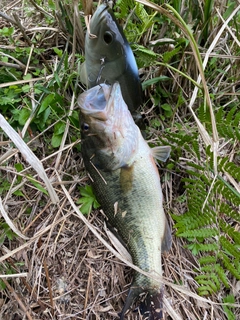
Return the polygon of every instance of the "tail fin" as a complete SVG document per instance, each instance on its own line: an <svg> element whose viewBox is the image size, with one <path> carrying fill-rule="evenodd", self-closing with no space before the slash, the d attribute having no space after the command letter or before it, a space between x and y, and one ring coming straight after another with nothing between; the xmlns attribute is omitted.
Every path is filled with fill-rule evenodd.
<svg viewBox="0 0 240 320"><path fill-rule="evenodd" d="M132 305L139 297L139 295L141 292L142 291L141 288L137 287L131 286L128 293L125 303L122 310L119 314L120 320L124 320L124 316L126 312L130 309Z"/></svg>
<svg viewBox="0 0 240 320"><path fill-rule="evenodd" d="M160 292L156 292L152 293L148 292L145 297L140 303L140 304L139 308L144 320L159 320L163 319L163 290L158 291Z"/></svg>
<svg viewBox="0 0 240 320"><path fill-rule="evenodd" d="M162 289L158 291L152 292L148 292L144 291L139 287L130 287L124 306L122 310L119 314L120 318L120 320L124 320L124 316L125 314L136 300L140 302L139 304L139 308L140 312L143 316L143 320L162 320L163 318L163 311L162 313L163 305L163 291Z"/></svg>

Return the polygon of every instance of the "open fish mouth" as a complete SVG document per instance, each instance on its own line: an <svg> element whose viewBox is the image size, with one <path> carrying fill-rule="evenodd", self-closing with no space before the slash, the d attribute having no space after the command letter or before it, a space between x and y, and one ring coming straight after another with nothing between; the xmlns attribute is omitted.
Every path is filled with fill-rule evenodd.
<svg viewBox="0 0 240 320"><path fill-rule="evenodd" d="M78 101L79 106L80 104L81 112L85 115L90 116L99 120L106 121L108 118L107 109L109 97L112 90L109 85L108 86L104 84L102 85L97 86L99 87L94 87L89 90L81 95Z"/></svg>
<svg viewBox="0 0 240 320"><path fill-rule="evenodd" d="M116 113L116 104L115 100L118 98L121 93L120 84L116 83L112 86L104 84L94 87L90 89L81 95L78 101L81 111L84 115L89 116L98 120L106 121Z"/></svg>

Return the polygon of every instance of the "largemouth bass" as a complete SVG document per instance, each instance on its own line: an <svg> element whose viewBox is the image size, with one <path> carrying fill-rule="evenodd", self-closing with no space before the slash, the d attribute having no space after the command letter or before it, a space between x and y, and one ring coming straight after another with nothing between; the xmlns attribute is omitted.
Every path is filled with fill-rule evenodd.
<svg viewBox="0 0 240 320"><path fill-rule="evenodd" d="M161 252L169 250L171 243L171 233L164 212L162 204L162 194L158 170L153 157L164 161L169 157L170 147L164 146L151 149L143 138L139 129L135 123L123 99L119 83L116 83L112 86L104 84L94 87L79 96L78 103L81 110L80 118L82 137L82 144L81 149L86 169L90 175L93 182L93 187L97 198L111 226L115 229L129 251L132 257L134 264L143 270L158 276L162 276ZM161 319L161 293L159 282L136 271L124 306L119 318L124 319L124 315L134 302L141 297L140 310L145 319Z"/></svg>
<svg viewBox="0 0 240 320"><path fill-rule="evenodd" d="M142 103L142 90L138 72L138 68L132 51L127 40L112 11L107 4L103 4L98 7L90 21L89 27L85 39L85 63L81 75L83 82L87 82L89 88L90 88L102 83L112 84L118 81L120 84L123 97L131 112L137 118L135 111Z"/></svg>

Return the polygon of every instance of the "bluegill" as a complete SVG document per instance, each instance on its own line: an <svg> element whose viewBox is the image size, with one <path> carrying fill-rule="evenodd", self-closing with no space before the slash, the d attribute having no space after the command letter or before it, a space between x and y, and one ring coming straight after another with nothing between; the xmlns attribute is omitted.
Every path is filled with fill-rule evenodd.
<svg viewBox="0 0 240 320"><path fill-rule="evenodd" d="M119 83L111 86L104 84L92 88L80 95L78 102L81 112L80 118L82 143L81 149L85 166L93 182L93 186L97 199L101 205L110 225L115 229L129 251L135 265L147 272L160 276L162 275L161 253L170 249L172 239L171 234L162 205L162 193L159 174L153 157L165 161L169 157L170 147L166 146L151 148L143 138L139 129L135 123L122 96ZM145 319L161 319L161 292L159 282L140 273L134 272L133 280L124 306L119 318L124 319L124 315L134 302L141 297L140 310Z"/></svg>
<svg viewBox="0 0 240 320"><path fill-rule="evenodd" d="M122 94L125 101L131 113L135 115L135 110L142 104L142 90L135 58L128 42L111 9L107 4L103 4L98 7L90 21L89 27L85 39L85 63L81 75L83 82L87 82L88 87L90 88L102 83L112 84L117 81L120 83Z"/></svg>

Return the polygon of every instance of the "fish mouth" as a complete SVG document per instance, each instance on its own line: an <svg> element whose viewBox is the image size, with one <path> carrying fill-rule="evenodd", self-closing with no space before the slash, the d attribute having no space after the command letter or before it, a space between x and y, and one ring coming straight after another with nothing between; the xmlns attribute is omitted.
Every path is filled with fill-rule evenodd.
<svg viewBox="0 0 240 320"><path fill-rule="evenodd" d="M116 83L112 86L105 84L98 85L81 94L78 100L78 104L80 107L81 111L84 115L89 116L98 120L107 121L110 117L115 112L114 108L115 104L115 99L121 89L119 83Z"/></svg>
<svg viewBox="0 0 240 320"><path fill-rule="evenodd" d="M106 12L108 12L109 6L106 4L101 4L94 13L90 23L90 33L93 33L94 35L94 32L98 31L99 26L106 20Z"/></svg>

